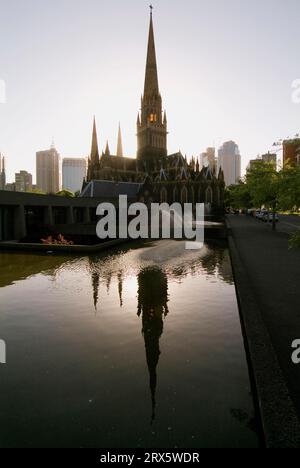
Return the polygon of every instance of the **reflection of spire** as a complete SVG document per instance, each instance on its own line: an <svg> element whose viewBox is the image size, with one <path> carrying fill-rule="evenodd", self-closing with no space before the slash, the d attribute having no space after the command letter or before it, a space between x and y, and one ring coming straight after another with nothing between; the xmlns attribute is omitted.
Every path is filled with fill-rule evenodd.
<svg viewBox="0 0 300 468"><path fill-rule="evenodd" d="M142 316L142 320L143 326L142 330L145 343L147 364L150 376L150 386L152 402L152 424L155 418L156 400L157 376L157 367L160 355L160 350L159 341L163 331L163 319L168 313L168 284L166 274L158 268L146 268L139 273L138 278L138 316Z"/></svg>
<svg viewBox="0 0 300 468"><path fill-rule="evenodd" d="M106 277L106 283L107 293L109 293L110 289L111 281L112 277L112 273L110 272L109 271Z"/></svg>
<svg viewBox="0 0 300 468"><path fill-rule="evenodd" d="M96 311L97 311L97 307L99 294L100 276L98 275L100 274L95 271L92 274L92 282L93 292L94 306Z"/></svg>
<svg viewBox="0 0 300 468"><path fill-rule="evenodd" d="M120 302L120 307L124 306L123 305L123 275L121 270L118 274L118 287Z"/></svg>

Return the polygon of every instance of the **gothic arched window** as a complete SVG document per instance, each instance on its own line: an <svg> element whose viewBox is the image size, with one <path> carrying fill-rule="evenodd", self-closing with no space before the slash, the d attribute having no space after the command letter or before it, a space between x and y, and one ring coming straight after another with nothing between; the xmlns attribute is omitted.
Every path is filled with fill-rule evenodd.
<svg viewBox="0 0 300 468"><path fill-rule="evenodd" d="M188 203L188 191L186 187L184 186L181 191L181 202L182 204L187 203Z"/></svg>
<svg viewBox="0 0 300 468"><path fill-rule="evenodd" d="M175 186L173 192L173 202L177 202L178 200L178 190L177 186Z"/></svg>
<svg viewBox="0 0 300 468"><path fill-rule="evenodd" d="M206 191L206 204L212 204L213 202L213 192L211 187L209 186Z"/></svg>
<svg viewBox="0 0 300 468"><path fill-rule="evenodd" d="M201 191L201 187L199 187L198 192L198 203L201 203L201 198L202 192Z"/></svg>
<svg viewBox="0 0 300 468"><path fill-rule="evenodd" d="M160 202L163 203L167 203L168 199L168 195L167 191L165 187L163 187L160 192Z"/></svg>

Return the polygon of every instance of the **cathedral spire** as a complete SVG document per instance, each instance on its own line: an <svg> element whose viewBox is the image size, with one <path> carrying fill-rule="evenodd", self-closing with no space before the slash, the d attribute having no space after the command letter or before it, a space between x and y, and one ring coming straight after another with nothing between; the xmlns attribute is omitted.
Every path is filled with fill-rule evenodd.
<svg viewBox="0 0 300 468"><path fill-rule="evenodd" d="M152 171L159 161L167 157L167 126L166 115L163 122L162 102L162 98L159 91L158 77L155 46L152 11L151 7L149 35L144 89L144 94L141 101L141 112L138 116L137 125L137 133L138 147L137 158L144 161L139 164L140 170L144 170L146 166L148 171Z"/></svg>
<svg viewBox="0 0 300 468"><path fill-rule="evenodd" d="M166 125L167 125L167 114L165 109L164 113L163 124Z"/></svg>
<svg viewBox="0 0 300 468"><path fill-rule="evenodd" d="M117 156L119 157L123 157L123 151L122 136L120 123L119 122L118 137L117 152Z"/></svg>
<svg viewBox="0 0 300 468"><path fill-rule="evenodd" d="M4 190L6 185L6 180L5 163L5 158L0 152L0 190Z"/></svg>
<svg viewBox="0 0 300 468"><path fill-rule="evenodd" d="M109 143L107 140L105 151L105 156L110 156L110 152Z"/></svg>
<svg viewBox="0 0 300 468"><path fill-rule="evenodd" d="M152 9L153 7L151 6L149 35L148 42L148 50L147 55L146 70L144 92L144 97L146 96L159 95L158 75L157 68L156 55L154 35L153 22Z"/></svg>
<svg viewBox="0 0 300 468"><path fill-rule="evenodd" d="M100 159L99 157L98 142L96 124L96 120L94 116L93 126L92 143L90 159L93 164L98 164Z"/></svg>

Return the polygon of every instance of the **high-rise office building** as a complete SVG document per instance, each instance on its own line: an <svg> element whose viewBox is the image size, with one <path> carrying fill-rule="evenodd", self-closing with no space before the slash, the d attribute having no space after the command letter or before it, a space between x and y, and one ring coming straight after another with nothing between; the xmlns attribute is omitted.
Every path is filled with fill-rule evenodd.
<svg viewBox="0 0 300 468"><path fill-rule="evenodd" d="M19 171L21 172L15 174L15 190L18 192L31 192L32 190L32 175L26 171Z"/></svg>
<svg viewBox="0 0 300 468"><path fill-rule="evenodd" d="M83 181L86 176L87 168L87 163L86 159L82 158L64 158L62 165L62 188L74 192L74 193L82 189Z"/></svg>
<svg viewBox="0 0 300 468"><path fill-rule="evenodd" d="M37 188L47 193L57 193L60 187L59 178L59 161L60 159L59 154L53 145L49 150L41 151L36 153L36 168L37 184Z"/></svg>
<svg viewBox="0 0 300 468"><path fill-rule="evenodd" d="M3 157L1 154L0 152L0 190L5 190L6 182L5 161L4 155Z"/></svg>
<svg viewBox="0 0 300 468"><path fill-rule="evenodd" d="M224 174L224 178L226 186L237 184L241 177L241 157L238 145L233 141L228 141L223 144L218 153L218 170L222 169Z"/></svg>
<svg viewBox="0 0 300 468"><path fill-rule="evenodd" d="M296 139L286 140L283 143L283 164L285 165L289 165L294 166L300 164L300 138L294 138Z"/></svg>
<svg viewBox="0 0 300 468"><path fill-rule="evenodd" d="M205 152L201 154L201 159L200 163L201 167L207 167L209 166L214 172L217 168L217 163L216 156L216 152L214 147L209 147Z"/></svg>
<svg viewBox="0 0 300 468"><path fill-rule="evenodd" d="M272 153L268 152L269 153L264 154L261 156L261 160L266 163L272 163L276 165L277 167L277 155L276 153Z"/></svg>

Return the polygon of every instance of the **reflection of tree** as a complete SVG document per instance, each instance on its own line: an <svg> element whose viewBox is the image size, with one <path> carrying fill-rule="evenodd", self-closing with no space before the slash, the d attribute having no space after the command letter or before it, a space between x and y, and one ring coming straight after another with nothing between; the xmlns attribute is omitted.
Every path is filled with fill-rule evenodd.
<svg viewBox="0 0 300 468"><path fill-rule="evenodd" d="M68 257L64 256L26 253L19 253L11 252L9 253L1 252L0 257L0 266L1 270L0 281L0 288L8 286L14 283L14 282L23 280L38 274L55 277L62 267L63 267L68 263L73 261Z"/></svg>
<svg viewBox="0 0 300 468"><path fill-rule="evenodd" d="M160 355L160 348L159 341L163 331L163 320L168 313L168 282L167 275L161 269L148 267L142 270L138 275L138 316L142 318L142 331L145 343L147 364L150 376L150 386L152 402L152 423L155 418L156 397L157 377L157 367Z"/></svg>
<svg viewBox="0 0 300 468"><path fill-rule="evenodd" d="M167 268L168 275L180 280L190 275L194 276L204 271L209 276L213 276L217 275L223 281L229 284L233 284L234 283L230 258L228 250L221 247L214 246L210 249L207 245L207 250L204 256L200 251L198 256L186 261L183 259L181 263L178 260L178 264L175 267Z"/></svg>

